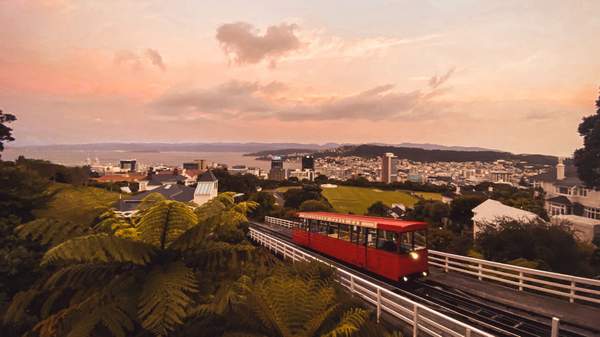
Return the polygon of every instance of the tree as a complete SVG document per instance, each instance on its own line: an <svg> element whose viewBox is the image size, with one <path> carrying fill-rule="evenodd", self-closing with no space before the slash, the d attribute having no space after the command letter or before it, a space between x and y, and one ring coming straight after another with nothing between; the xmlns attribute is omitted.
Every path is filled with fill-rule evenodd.
<svg viewBox="0 0 600 337"><path fill-rule="evenodd" d="M141 217L130 220L128 231L124 231L125 219L116 230L105 232L90 227L48 222L34 222L20 226L18 232L22 237L50 243L51 247L44 255L42 265L53 267L54 272L34 287L15 296L8 309L5 318L6 322L18 323L26 312L36 312L39 321L32 330L42 336L67 335L96 335L101 331L108 331L114 336L134 335L136 331L144 331L156 336L164 336L183 324L190 307L196 303L204 277L236 268L252 253L254 247L242 239L236 242L225 241L229 230L247 221L246 214L254 205L250 203L234 203L233 193L224 193L195 210L183 203L167 200L157 202L142 212Z"/></svg>
<svg viewBox="0 0 600 337"><path fill-rule="evenodd" d="M331 211L331 209L330 205L323 201L317 200L307 200L303 202L302 203L299 208L300 211L312 212L319 211Z"/></svg>
<svg viewBox="0 0 600 337"><path fill-rule="evenodd" d="M473 214L472 209L474 208L486 200L486 198L478 195L472 196L461 196L456 198L451 202L450 207L450 212L449 216L453 223L455 231L459 232L466 227L466 229L471 229L473 224L472 221Z"/></svg>
<svg viewBox="0 0 600 337"><path fill-rule="evenodd" d="M314 181L315 183L321 185L319 184L324 184L328 182L328 177L324 175L320 174L314 179Z"/></svg>
<svg viewBox="0 0 600 337"><path fill-rule="evenodd" d="M388 213L389 209L390 208L381 201L377 201L372 204L372 205L368 207L367 211L367 215L374 216L386 217L390 215Z"/></svg>
<svg viewBox="0 0 600 337"><path fill-rule="evenodd" d="M305 185L301 188L290 188L284 193L285 203L285 208L293 208L298 209L303 202L307 200L321 200L321 190L318 186L314 185Z"/></svg>
<svg viewBox="0 0 600 337"><path fill-rule="evenodd" d="M576 150L574 154L574 163L577 168L577 172L580 179L590 188L600 188L600 95L596 101L596 114L584 117L578 128L578 132L584 139L584 147Z"/></svg>
<svg viewBox="0 0 600 337"><path fill-rule="evenodd" d="M4 143L16 140L12 136L12 129L6 125L15 121L16 121L16 117L11 114L4 114L0 109L0 152L4 151ZM0 157L1 159L1 154Z"/></svg>
<svg viewBox="0 0 600 337"><path fill-rule="evenodd" d="M422 221L426 221L430 224L440 226L443 224L443 220L448 217L450 211L448 205L447 205L440 201L428 200L421 200L415 204L412 210L407 214L407 218Z"/></svg>
<svg viewBox="0 0 600 337"><path fill-rule="evenodd" d="M47 180L41 177L35 172L16 165L11 162L0 162L0 218L5 218L11 216L19 217L17 221L28 221L33 219L33 211L44 206L53 195L47 191L49 184Z"/></svg>
<svg viewBox="0 0 600 337"><path fill-rule="evenodd" d="M270 214L276 209L276 200L272 193L266 192L261 191L253 194L250 196L249 200L257 203L257 207L249 213L252 218L262 221L264 217Z"/></svg>

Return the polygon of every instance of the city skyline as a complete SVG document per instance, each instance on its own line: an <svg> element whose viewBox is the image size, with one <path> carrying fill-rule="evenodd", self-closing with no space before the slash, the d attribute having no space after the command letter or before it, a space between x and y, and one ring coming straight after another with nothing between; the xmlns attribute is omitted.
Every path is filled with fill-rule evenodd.
<svg viewBox="0 0 600 337"><path fill-rule="evenodd" d="M472 1L409 3L405 1L339 2L289 2L263 1L259 7L242 2L225 3L145 2L82 2L48 1L0 1L1 36L4 50L0 58L0 109L17 115L14 145L110 142L224 142L397 143L408 142L493 148L519 153L540 153L567 156L582 144L576 128L582 117L593 112L599 77L598 47L591 43L600 30L600 3L592 1L569 3L558 1L501 1L481 3Z"/></svg>

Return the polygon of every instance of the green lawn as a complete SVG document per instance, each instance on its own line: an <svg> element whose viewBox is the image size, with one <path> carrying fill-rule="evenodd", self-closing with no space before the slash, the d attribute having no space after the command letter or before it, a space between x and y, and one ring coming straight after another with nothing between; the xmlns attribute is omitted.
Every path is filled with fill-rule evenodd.
<svg viewBox="0 0 600 337"><path fill-rule="evenodd" d="M401 203L411 208L418 200L417 197L410 195L411 191L384 191L373 188L368 188L344 186L339 186L336 188L323 188L322 194L332 205L337 212L346 213L351 212L355 214L365 214L368 207L378 200L388 205L395 203ZM426 199L441 199L441 195L437 193L419 192L412 192Z"/></svg>
<svg viewBox="0 0 600 337"><path fill-rule="evenodd" d="M46 208L34 212L36 217L46 217L64 220L84 224L91 224L93 221L105 208L110 206L118 200L119 194L115 192L110 192L104 189L92 187L78 186L74 186L66 184L53 184L51 189L58 191Z"/></svg>

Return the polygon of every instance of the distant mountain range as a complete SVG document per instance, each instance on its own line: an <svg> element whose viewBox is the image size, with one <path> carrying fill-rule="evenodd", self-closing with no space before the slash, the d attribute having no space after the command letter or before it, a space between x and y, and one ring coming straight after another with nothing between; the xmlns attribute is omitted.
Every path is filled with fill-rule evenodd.
<svg viewBox="0 0 600 337"><path fill-rule="evenodd" d="M127 143L123 142L112 142L108 143L68 144L44 145L18 146L14 145L10 147L17 148L46 149L53 151L59 150L91 151L132 151L155 152L183 151L198 152L246 152L254 154L269 154L269 151L284 150L279 152L283 154L292 152L317 151L336 148L345 145L350 145L352 144L329 143L324 144L302 143L273 143L251 142L245 143L237 142L175 143L167 143L157 142L149 143L131 142ZM371 143L365 145L388 146L434 150L469 151L475 152L480 151L500 151L478 147L458 146L452 146L424 143L403 143L397 144Z"/></svg>
<svg viewBox="0 0 600 337"><path fill-rule="evenodd" d="M558 158L554 156L534 154L515 154L508 152L504 152L491 150L473 151L442 150L434 149L432 150L413 147L402 147L398 146L365 144L363 145L348 145L339 147L334 149L320 151L315 155L320 156L355 156L369 158L381 156L385 153L393 153L400 158L423 162L448 162L452 161L457 162L478 161L487 162L499 160L510 160L523 161L530 164L543 165L552 165L556 164Z"/></svg>

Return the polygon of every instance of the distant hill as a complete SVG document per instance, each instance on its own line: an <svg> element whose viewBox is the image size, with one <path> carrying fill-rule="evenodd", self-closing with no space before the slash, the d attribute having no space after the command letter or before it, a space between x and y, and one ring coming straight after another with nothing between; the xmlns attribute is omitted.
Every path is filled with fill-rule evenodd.
<svg viewBox="0 0 600 337"><path fill-rule="evenodd" d="M292 148L288 149L277 149L260 151L251 153L245 154L245 156L264 157L271 155L286 156L300 154L311 154L316 151L314 149L302 148Z"/></svg>
<svg viewBox="0 0 600 337"><path fill-rule="evenodd" d="M370 145L354 145L344 146L331 150L321 151L315 154L320 157L327 156L354 156L370 158L380 156L388 152L393 153L400 158L423 162L446 162L453 161L458 162L477 161L488 162L501 159L523 161L533 164L542 165L554 165L557 161L557 157L548 155L530 154L514 154L507 152L494 151L490 150L484 151L467 151L445 150L428 150L419 148L390 146Z"/></svg>
<svg viewBox="0 0 600 337"><path fill-rule="evenodd" d="M401 143L396 145L391 145L393 146L409 148L418 148L428 150L442 150L459 151L480 152L484 151L488 151L501 152L498 150L479 147L461 146L449 146L436 144L424 143Z"/></svg>
<svg viewBox="0 0 600 337"><path fill-rule="evenodd" d="M339 147L341 144L330 143L321 145L317 144L287 143L261 143L257 142L243 143L237 143L233 142L229 143L222 143L107 143L73 144L45 145L37 146L23 146L20 148L45 149L53 151L120 151L143 152L175 152L179 151L184 152L249 152L270 151L282 149L306 149L310 151L324 150ZM14 149L18 146L12 146Z"/></svg>

